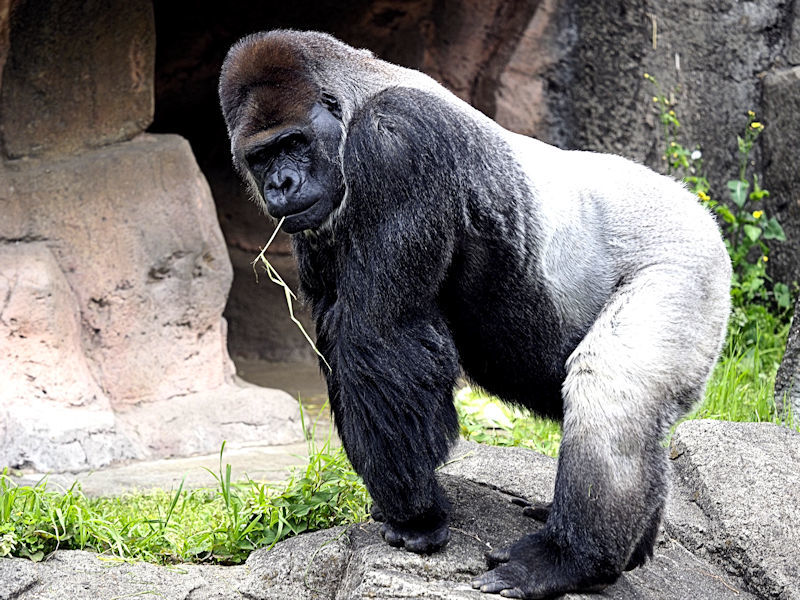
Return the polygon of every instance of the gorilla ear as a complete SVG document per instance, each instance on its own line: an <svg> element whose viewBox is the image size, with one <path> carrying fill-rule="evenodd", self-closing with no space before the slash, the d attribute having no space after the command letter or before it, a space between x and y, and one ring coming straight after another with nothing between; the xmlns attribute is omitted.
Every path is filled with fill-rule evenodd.
<svg viewBox="0 0 800 600"><path fill-rule="evenodd" d="M330 113L337 119L341 121L342 117L342 113L341 108L339 102L336 97L332 94L328 92L323 91L321 95L321 100L323 104Z"/></svg>

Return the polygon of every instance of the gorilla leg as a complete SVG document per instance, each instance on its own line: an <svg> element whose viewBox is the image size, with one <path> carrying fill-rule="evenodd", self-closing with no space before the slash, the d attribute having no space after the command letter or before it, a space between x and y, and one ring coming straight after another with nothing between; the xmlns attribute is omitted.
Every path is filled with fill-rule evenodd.
<svg viewBox="0 0 800 600"><path fill-rule="evenodd" d="M651 515L649 522L642 534L624 570L628 571L643 565L648 559L652 558L655 544L660 528L664 506L663 505Z"/></svg>
<svg viewBox="0 0 800 600"><path fill-rule="evenodd" d="M567 375L563 388L565 413L553 504L545 526L495 556L506 561L473 582L474 587L512 597L541 598L570 591L596 590L614 582L625 568L641 565L652 552L666 496L666 455L659 443L676 417L683 399L700 395L715 358L726 316L724 300L719 309L712 306L715 299L678 267L652 267L618 289L567 362ZM684 309L685 302L701 309L692 313Z"/></svg>

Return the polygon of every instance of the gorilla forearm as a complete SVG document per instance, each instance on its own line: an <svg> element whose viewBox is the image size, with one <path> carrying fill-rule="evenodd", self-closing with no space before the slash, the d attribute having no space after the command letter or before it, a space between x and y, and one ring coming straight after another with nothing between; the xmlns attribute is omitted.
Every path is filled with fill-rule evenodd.
<svg viewBox="0 0 800 600"><path fill-rule="evenodd" d="M457 358L452 341L442 320L434 315L411 317L387 326L381 333L376 333L364 317L363 306L339 304L331 310L337 317L326 321L318 335L324 342L321 348L333 369L328 378L331 403L337 428L349 458L389 522L432 529L446 521L448 505L434 477L434 470L446 457L450 445L458 435L457 417L452 401L452 392L458 372Z"/></svg>

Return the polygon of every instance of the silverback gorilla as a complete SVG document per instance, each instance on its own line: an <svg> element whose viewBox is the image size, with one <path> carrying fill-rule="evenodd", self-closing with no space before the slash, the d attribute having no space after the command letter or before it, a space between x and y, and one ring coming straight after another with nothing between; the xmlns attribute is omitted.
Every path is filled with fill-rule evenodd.
<svg viewBox="0 0 800 600"><path fill-rule="evenodd" d="M563 432L553 502L537 511L547 519L543 528L488 556L491 570L473 581L473 587L511 597L539 598L568 591L600 589L651 557L667 494L667 464L661 442L672 423L700 397L723 341L729 309L730 264L715 221L683 186L626 159L606 154L562 150L505 130L421 73L389 64L322 33L280 30L247 36L232 47L223 66L219 91L236 167L251 186L254 199L292 235L304 295L312 304L320 350L332 368L326 377L335 423L348 456L373 497L387 543L421 553L434 552L447 544L449 503L433 474L459 432L452 394L459 373L504 399L562 421Z"/></svg>

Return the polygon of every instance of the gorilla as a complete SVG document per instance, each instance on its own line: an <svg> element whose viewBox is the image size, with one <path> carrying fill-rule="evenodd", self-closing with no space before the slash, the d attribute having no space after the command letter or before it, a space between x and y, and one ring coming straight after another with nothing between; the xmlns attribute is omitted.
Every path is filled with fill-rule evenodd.
<svg viewBox="0 0 800 600"><path fill-rule="evenodd" d="M222 69L219 92L235 164L261 208L291 233L303 294L312 306L318 347L331 369L324 368L335 423L347 454L372 496L386 542L420 554L439 550L449 541L449 503L434 475L459 432L452 391L461 373L495 395L561 421L563 436L552 503L533 511L546 521L541 529L487 556L491 570L473 580L473 587L510 597L538 598L566 592L600 590L652 556L667 493L667 462L662 442L670 426L699 398L722 346L729 309L730 263L715 220L682 185L624 158L606 154L562 150L504 129L422 73L390 64L323 33L280 30L249 35L231 47Z"/></svg>

